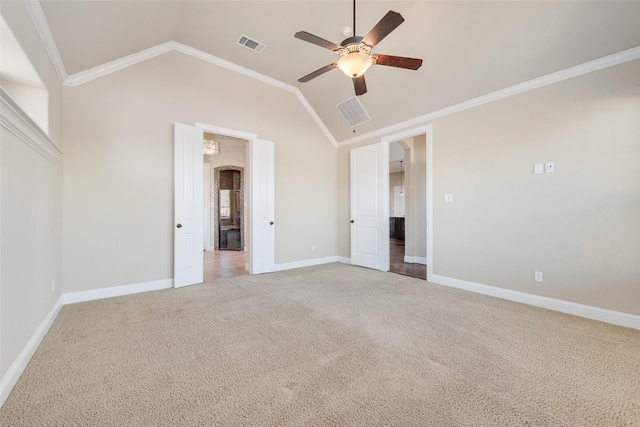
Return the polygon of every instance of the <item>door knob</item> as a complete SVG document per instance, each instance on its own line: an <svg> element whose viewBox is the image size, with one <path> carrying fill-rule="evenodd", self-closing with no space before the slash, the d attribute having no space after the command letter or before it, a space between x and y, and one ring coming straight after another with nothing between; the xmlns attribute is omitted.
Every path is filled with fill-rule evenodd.
<svg viewBox="0 0 640 427"><path fill-rule="evenodd" d="M177 224L177 228L182 228L182 224Z"/></svg>
<svg viewBox="0 0 640 427"><path fill-rule="evenodd" d="M272 221L271 220L270 225L274 225L274 222Z"/></svg>
<svg viewBox="0 0 640 427"><path fill-rule="evenodd" d="M349 221L352 223L354 223L354 220Z"/></svg>

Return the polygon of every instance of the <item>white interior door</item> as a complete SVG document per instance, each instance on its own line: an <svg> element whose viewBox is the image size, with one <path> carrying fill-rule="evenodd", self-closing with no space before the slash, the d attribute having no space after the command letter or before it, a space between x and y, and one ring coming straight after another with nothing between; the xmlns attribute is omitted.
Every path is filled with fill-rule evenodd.
<svg viewBox="0 0 640 427"><path fill-rule="evenodd" d="M203 130L175 122L174 129L174 287L180 287L203 282L204 205L203 196Z"/></svg>
<svg viewBox="0 0 640 427"><path fill-rule="evenodd" d="M250 154L249 158L251 167L250 187L251 195L251 227L250 264L251 274L257 274L274 271L275 259L275 229L274 206L274 143L255 139L250 145Z"/></svg>
<svg viewBox="0 0 640 427"><path fill-rule="evenodd" d="M388 181L389 167L388 162L389 148L387 143L379 143L351 150L351 264L385 271L389 271L388 244L389 227L388 214L389 194Z"/></svg>

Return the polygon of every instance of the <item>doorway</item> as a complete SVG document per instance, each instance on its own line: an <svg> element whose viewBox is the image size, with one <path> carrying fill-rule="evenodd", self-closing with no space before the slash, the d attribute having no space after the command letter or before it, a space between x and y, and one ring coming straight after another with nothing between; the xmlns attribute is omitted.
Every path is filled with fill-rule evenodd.
<svg viewBox="0 0 640 427"><path fill-rule="evenodd" d="M426 126L383 138L381 142L389 145L389 176L387 182L389 190L389 261L389 270L397 273L429 280L433 273L433 226L432 161L432 125ZM393 194L401 191L403 197L399 198ZM404 200L404 213L401 206L395 206Z"/></svg>
<svg viewBox="0 0 640 427"><path fill-rule="evenodd" d="M205 142L214 145L210 154L204 154L205 220L204 235L204 282L210 282L215 280L249 274L245 238L247 216L245 198L245 172L248 140L210 133L205 131L203 135Z"/></svg>
<svg viewBox="0 0 640 427"><path fill-rule="evenodd" d="M413 137L408 139L389 143L389 271L400 274L418 278L426 279L426 268L425 263L420 263L414 255L415 237L412 232L413 218L423 212L417 212L418 207L414 202L415 197L412 197L412 190L416 185L415 181L420 179L415 172L425 170L418 167L412 153L415 142Z"/></svg>
<svg viewBox="0 0 640 427"><path fill-rule="evenodd" d="M205 209L205 200L203 162L204 132L211 133L245 140L245 153L248 165L248 193L245 199L249 204L244 214L248 216L248 235L245 245L249 260L244 267L251 274L259 274L274 271L275 265L275 213L274 142L258 139L256 135L200 123L192 126L175 122L174 127L174 284L176 288L203 283L203 256L207 248L204 241L205 218L210 206Z"/></svg>

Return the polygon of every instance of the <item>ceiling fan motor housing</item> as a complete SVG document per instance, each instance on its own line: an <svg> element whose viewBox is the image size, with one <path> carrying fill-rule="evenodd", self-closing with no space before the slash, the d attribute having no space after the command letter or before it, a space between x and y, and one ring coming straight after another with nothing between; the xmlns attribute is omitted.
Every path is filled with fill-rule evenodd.
<svg viewBox="0 0 640 427"><path fill-rule="evenodd" d="M357 44L361 42L364 38L365 37L357 36L351 36L353 37L349 37L342 41L340 45L343 47L348 45L351 44Z"/></svg>

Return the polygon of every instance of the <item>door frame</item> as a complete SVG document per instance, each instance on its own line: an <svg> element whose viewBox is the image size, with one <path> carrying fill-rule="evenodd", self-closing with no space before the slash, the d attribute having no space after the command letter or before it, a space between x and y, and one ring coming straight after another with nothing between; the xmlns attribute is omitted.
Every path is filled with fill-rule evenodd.
<svg viewBox="0 0 640 427"><path fill-rule="evenodd" d="M212 205L210 194L211 196L211 178L210 163L204 162L204 202L205 206L204 213L205 217L204 228L204 251L210 251L214 250L214 246L211 241L211 203Z"/></svg>
<svg viewBox="0 0 640 427"><path fill-rule="evenodd" d="M427 273L426 280L431 282L434 270L433 235L433 139L432 124L431 124L408 130L381 138L381 144L389 144L393 142L398 142L402 140L424 134L426 139L426 157L425 161L426 169L426 244ZM383 184L387 189L389 186L389 177L387 173L383 178ZM389 252L389 232L385 237L387 241L386 247ZM388 252L387 257L391 255Z"/></svg>
<svg viewBox="0 0 640 427"><path fill-rule="evenodd" d="M245 169L249 176L253 176L254 163L251 158L252 149L255 142L259 139L256 134L230 129L208 124L196 122L195 127L207 132L230 137L241 139L248 141L246 158L247 162L247 166ZM247 249L248 261L245 267L251 274L255 274L254 270L252 253L253 249L253 237L249 229L245 229L245 240L244 244ZM245 198L253 207L254 201L254 196L250 185L245 185ZM248 219L246 226L253 223L251 208L247 211ZM245 179L247 176L245 173Z"/></svg>

